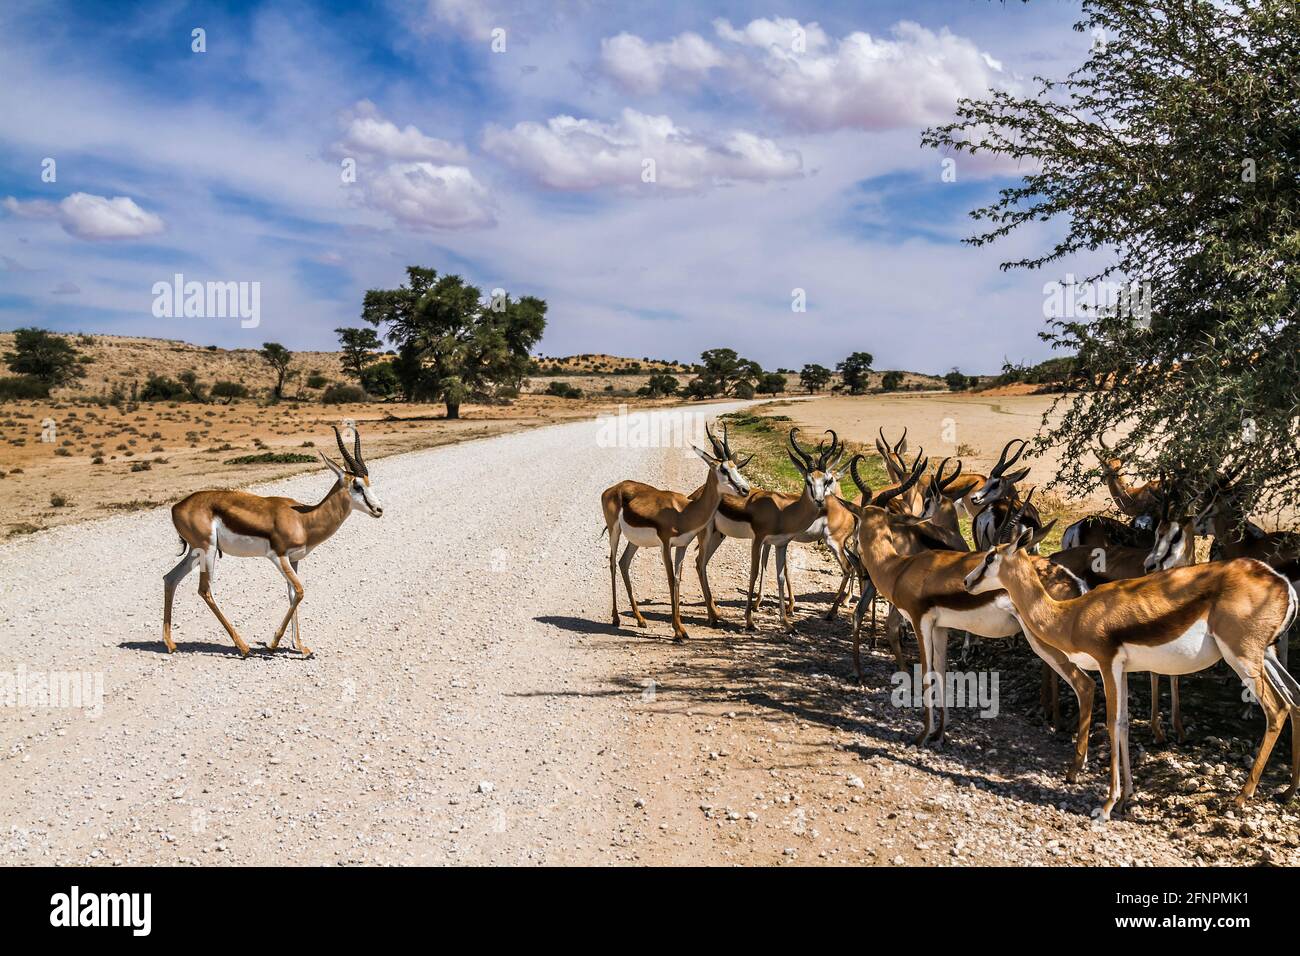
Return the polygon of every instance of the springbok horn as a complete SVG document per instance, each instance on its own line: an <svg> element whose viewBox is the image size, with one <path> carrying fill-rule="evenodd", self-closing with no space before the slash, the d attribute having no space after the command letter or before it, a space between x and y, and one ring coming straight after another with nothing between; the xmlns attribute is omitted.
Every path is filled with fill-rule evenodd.
<svg viewBox="0 0 1300 956"><path fill-rule="evenodd" d="M873 503L878 507L883 507L890 501L911 489L924 471L929 459L923 459L918 456L918 461L914 464L907 479L896 488L887 489L879 493Z"/></svg>
<svg viewBox="0 0 1300 956"><path fill-rule="evenodd" d="M815 470L813 460L810 454L798 444L797 438L798 428L792 427L789 434L789 439L793 448L803 460L807 471L811 471Z"/></svg>
<svg viewBox="0 0 1300 956"><path fill-rule="evenodd" d="M1000 477L1004 472L1008 468L1017 461L1023 452L1027 444L1026 440L1018 439L1011 439L1004 447L1000 455L999 460L990 473L992 477ZM1007 454L1010 449L1016 442L1020 442L1020 447L1014 456L1008 461Z"/></svg>
<svg viewBox="0 0 1300 956"><path fill-rule="evenodd" d="M852 476L854 482L863 497L864 502L870 504L872 499L872 493L870 488L861 477L858 470L858 461L866 459L861 453L857 453L850 459L849 466L849 470Z"/></svg>
<svg viewBox="0 0 1300 956"><path fill-rule="evenodd" d="M354 435L354 454L356 466L360 469L359 476L363 477L368 476L368 467L365 462L362 453L359 431L354 425L353 429Z"/></svg>
<svg viewBox="0 0 1300 956"><path fill-rule="evenodd" d="M831 458L836 456L839 449L839 440L833 429L827 429L827 433L830 434L832 440L830 448L821 454L818 461L818 469L826 471Z"/></svg>
<svg viewBox="0 0 1300 956"><path fill-rule="evenodd" d="M349 453L344 444L339 430L337 426L333 426L337 444L341 455L349 472L355 476L360 476L359 466Z"/></svg>

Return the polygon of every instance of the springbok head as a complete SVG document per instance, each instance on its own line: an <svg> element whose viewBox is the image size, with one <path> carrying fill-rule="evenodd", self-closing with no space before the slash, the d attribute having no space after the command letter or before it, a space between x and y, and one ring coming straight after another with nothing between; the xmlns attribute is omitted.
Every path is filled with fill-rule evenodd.
<svg viewBox="0 0 1300 956"><path fill-rule="evenodd" d="M381 517L384 510L374 493L367 465L362 455L359 432L353 427L354 441L353 452L349 454L338 428L333 426L339 451L345 464L345 468L340 466L322 451L319 452L321 458L348 492L353 510L364 512L375 518Z"/></svg>
<svg viewBox="0 0 1300 956"><path fill-rule="evenodd" d="M1024 479L1028 474L1030 469L1026 467L1010 473L1009 468L1018 461L1027 447L1027 441L1020 439L1013 439L1004 446L999 459L983 486L971 495L971 503L980 508L999 500L1011 497L1016 483ZM1018 442L1019 446L1013 455L1008 459L1009 450Z"/></svg>
<svg viewBox="0 0 1300 956"><path fill-rule="evenodd" d="M791 428L789 435L790 446L787 450L788 456L804 479L806 491L820 509L824 509L827 496L835 494L838 487L840 463L846 451L846 447L840 443L835 432L828 429L827 434L831 435L831 446L827 448L823 439L816 450L816 457L800 445L797 438L798 428Z"/></svg>
<svg viewBox="0 0 1300 956"><path fill-rule="evenodd" d="M1176 503L1175 491L1168 479L1162 475L1161 483L1160 508L1155 529L1155 538L1153 546L1143 563L1144 573L1167 569L1189 563L1194 549L1194 539L1193 522L1184 517L1182 505Z"/></svg>
<svg viewBox="0 0 1300 956"><path fill-rule="evenodd" d="M750 484L739 471L752 460L753 455L746 457L743 461L739 461L736 454L730 447L726 423L721 441L714 435L710 426L706 424L706 435L713 450L712 455L696 446L692 446L697 455L713 469L723 494L746 495L752 490Z"/></svg>
<svg viewBox="0 0 1300 956"><path fill-rule="evenodd" d="M963 580L965 591L972 593L981 593L1005 588L1003 579L1009 570L1024 562L1037 546L1050 532L1056 524L1056 519L1041 528L1025 527L1008 543L996 544L986 552L983 559ZM1031 568L1027 572L1031 574L1037 573Z"/></svg>

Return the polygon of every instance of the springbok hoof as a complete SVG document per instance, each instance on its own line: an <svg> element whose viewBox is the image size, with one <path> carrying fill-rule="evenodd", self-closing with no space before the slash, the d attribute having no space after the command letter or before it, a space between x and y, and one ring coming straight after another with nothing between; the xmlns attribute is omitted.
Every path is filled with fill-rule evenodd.
<svg viewBox="0 0 1300 956"><path fill-rule="evenodd" d="M673 643L680 644L686 642L688 639L688 635L686 632L682 632L674 635L673 639Z"/></svg>

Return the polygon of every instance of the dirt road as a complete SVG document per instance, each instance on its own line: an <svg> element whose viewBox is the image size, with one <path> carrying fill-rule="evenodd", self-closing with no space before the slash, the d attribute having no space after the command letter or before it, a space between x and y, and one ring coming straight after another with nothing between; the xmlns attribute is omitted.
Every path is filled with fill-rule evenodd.
<svg viewBox="0 0 1300 956"><path fill-rule="evenodd" d="M1105 734L1095 734L1092 771L1073 787L1060 783L1069 740L1049 737L1028 714L1038 670L1008 661L998 719L958 713L946 753L909 748L917 712L890 705L892 664L872 656L863 688L849 677L846 621L816 621L836 583L821 555L810 551L794 573L802 620L799 636L780 635L766 609L757 635L703 627L693 573L686 573L688 644L669 643L662 567L650 553L639 556L635 572L651 628L611 627L599 490L626 476L686 489L699 483L703 466L679 449L609 447L598 424L585 421L388 458L371 465L385 517L354 516L304 566L303 634L317 655L304 661L291 652L240 659L188 579L178 594L175 655L164 654L160 639L161 574L175 562L176 543L167 512L159 508L0 543L0 686L69 671L89 681L88 707L0 707L0 863L780 863L1191 862L1241 854L1294 862L1299 846L1292 814L1264 804L1230 826L1253 826L1258 839L1241 841L1204 807L1240 777L1243 754L1206 750L1190 771L1137 748L1133 766L1141 788L1168 769L1159 798L1139 803L1133 819L1096 829L1087 815L1100 793ZM286 604L284 585L269 562L225 558L214 581L215 599L251 643L268 639ZM735 620L746 551L732 542L720 551L711 572L725 613ZM264 489L315 501L331 483L323 470ZM1170 803L1164 795L1187 776L1202 782Z"/></svg>

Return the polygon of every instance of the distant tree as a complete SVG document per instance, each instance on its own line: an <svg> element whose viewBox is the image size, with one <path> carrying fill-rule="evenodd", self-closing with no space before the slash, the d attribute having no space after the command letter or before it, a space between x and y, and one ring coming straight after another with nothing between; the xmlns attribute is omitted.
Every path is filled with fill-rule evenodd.
<svg viewBox="0 0 1300 956"><path fill-rule="evenodd" d="M148 402L161 401L170 401L182 398L186 395L185 387L168 377L156 375L152 372L148 374L146 382L139 392L139 400Z"/></svg>
<svg viewBox="0 0 1300 956"><path fill-rule="evenodd" d="M208 399L205 386L198 380L197 375L193 370L188 370L178 374L178 381L191 400L200 403L207 403Z"/></svg>
<svg viewBox="0 0 1300 956"><path fill-rule="evenodd" d="M240 383L222 380L214 383L210 391L211 397L225 400L224 404L228 404L236 398L246 398L249 394L247 387Z"/></svg>
<svg viewBox="0 0 1300 956"><path fill-rule="evenodd" d="M874 357L869 353L860 351L851 353L846 359L837 364L837 370L840 374L845 387L853 394L863 394L869 386L869 378Z"/></svg>
<svg viewBox="0 0 1300 956"><path fill-rule="evenodd" d="M272 368L276 376L276 383L273 390L274 397L278 400L282 398L284 386L290 363L292 359L292 353L281 344L272 342L265 342L259 354Z"/></svg>
<svg viewBox="0 0 1300 956"><path fill-rule="evenodd" d="M958 368L954 368L944 376L944 380L951 391L956 392L966 390L974 380L964 375Z"/></svg>
<svg viewBox="0 0 1300 956"><path fill-rule="evenodd" d="M748 385L751 397L754 383L763 372L757 362L740 357L732 348L718 348L704 351L701 356L702 363L696 380L702 383L695 388L700 396L709 397L720 395L738 396L737 389L742 383Z"/></svg>
<svg viewBox="0 0 1300 956"><path fill-rule="evenodd" d="M650 397L661 397L670 396L678 392L679 382L675 376L662 372L651 375L645 387L645 394Z"/></svg>
<svg viewBox="0 0 1300 956"><path fill-rule="evenodd" d="M447 418L458 418L461 403L477 394L494 397L519 390L527 373L531 353L545 329L547 302L530 295L517 299L502 295L487 302L478 288L468 284L458 275L438 276L434 269L412 266L407 268L408 284L395 289L366 291L361 318L375 326L385 326L388 340L400 343L395 369L405 400L440 400L446 403Z"/></svg>
<svg viewBox="0 0 1300 956"><path fill-rule="evenodd" d="M20 376L29 376L49 387L61 387L86 374L78 360L79 354L73 345L65 338L34 327L14 329L14 350L3 355L9 370Z"/></svg>
<svg viewBox="0 0 1300 956"><path fill-rule="evenodd" d="M777 372L765 373L759 378L756 389L760 393L770 394L774 396L784 391L787 387L787 380L785 375Z"/></svg>
<svg viewBox="0 0 1300 956"><path fill-rule="evenodd" d="M804 365L800 373L800 382L802 387L808 391L815 393L825 388L830 384L832 377L831 370L819 364L812 363Z"/></svg>
<svg viewBox="0 0 1300 956"><path fill-rule="evenodd" d="M735 385L732 391L732 395L736 398L744 400L754 399L755 393L755 386L748 380L742 380Z"/></svg>
<svg viewBox="0 0 1300 956"><path fill-rule="evenodd" d="M355 379L361 380L363 371L370 362L374 354L382 348L382 342L373 328L341 328L333 330L339 335L342 353L342 366L344 373Z"/></svg>
<svg viewBox="0 0 1300 956"><path fill-rule="evenodd" d="M884 392L892 392L898 390L902 384L903 378L903 372L896 370L885 371L882 377L881 387Z"/></svg>

